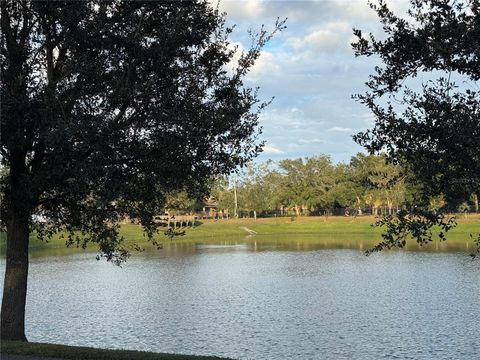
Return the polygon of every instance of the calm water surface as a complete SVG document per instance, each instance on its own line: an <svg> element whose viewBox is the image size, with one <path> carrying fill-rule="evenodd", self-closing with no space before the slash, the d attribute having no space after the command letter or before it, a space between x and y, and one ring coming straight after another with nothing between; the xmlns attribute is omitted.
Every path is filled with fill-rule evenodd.
<svg viewBox="0 0 480 360"><path fill-rule="evenodd" d="M186 244L167 247L159 252L136 254L121 268L96 260L92 254L31 259L27 306L27 337L33 341L100 347L225 356L241 359L480 359L480 262L471 262L465 252L387 252L366 258L360 250L344 249L327 249L296 251L272 245L259 249L249 243L234 246ZM0 275L3 279L4 259Z"/></svg>

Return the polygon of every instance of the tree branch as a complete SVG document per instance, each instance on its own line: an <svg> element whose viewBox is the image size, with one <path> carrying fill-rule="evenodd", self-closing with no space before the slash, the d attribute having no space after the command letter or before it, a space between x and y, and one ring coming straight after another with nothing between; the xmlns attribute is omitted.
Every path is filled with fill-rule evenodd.
<svg viewBox="0 0 480 360"><path fill-rule="evenodd" d="M5 36L7 47L8 52L15 54L19 54L18 53L20 49L13 35L12 30L10 24L10 16L8 12L6 2L4 1L0 1L1 20L0 24L2 32Z"/></svg>

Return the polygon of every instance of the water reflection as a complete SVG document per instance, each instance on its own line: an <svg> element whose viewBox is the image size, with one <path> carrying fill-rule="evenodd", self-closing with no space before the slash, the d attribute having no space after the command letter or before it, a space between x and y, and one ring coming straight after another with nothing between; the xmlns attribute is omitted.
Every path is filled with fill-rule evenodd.
<svg viewBox="0 0 480 360"><path fill-rule="evenodd" d="M345 249L360 250L364 251L374 246L377 242L372 240L356 239L349 236L326 237L320 238L313 236L310 237L303 235L297 238L293 237L286 239L278 238L278 236L258 235L223 240L215 243L164 243L163 251L172 254L179 252L182 254L188 253L209 252L233 252L244 251L251 252L274 251L307 251L331 249ZM473 247L470 241L457 241L433 241L426 245L421 246L413 241L409 241L404 249L395 249L391 251L415 251L438 252L470 252Z"/></svg>
<svg viewBox="0 0 480 360"><path fill-rule="evenodd" d="M292 235L286 235L229 236L221 239L210 239L205 242L173 241L167 241L162 244L163 252L172 255L177 253L181 255L194 254L200 252L218 252L241 251L255 252L270 251L308 251L326 249L351 249L364 251L374 246L379 240L367 239L363 236L358 236L350 234L339 234L327 236L320 236L312 234ZM404 249L395 249L391 251L416 251L439 252L470 252L475 250L475 245L467 235L465 240L456 239L444 241L433 241L426 245L421 246L410 240ZM80 248L54 247L35 247L30 250L30 258L38 258L49 256L65 256L77 253L96 252L97 248L93 245L84 250ZM145 252L156 251L154 245L146 246ZM132 246L130 250L133 254L137 253ZM1 251L0 256L4 258L5 252Z"/></svg>

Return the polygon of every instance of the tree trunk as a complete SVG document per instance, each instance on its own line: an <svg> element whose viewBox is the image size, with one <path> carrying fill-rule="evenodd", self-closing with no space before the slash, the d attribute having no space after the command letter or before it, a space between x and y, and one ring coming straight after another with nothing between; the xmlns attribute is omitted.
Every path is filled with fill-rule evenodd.
<svg viewBox="0 0 480 360"><path fill-rule="evenodd" d="M1 340L13 340L26 341L25 332L25 310L27 287L28 265L28 248L29 236L28 215L22 214L12 214L7 221L7 240L6 263L3 296L1 311Z"/></svg>
<svg viewBox="0 0 480 360"><path fill-rule="evenodd" d="M236 218L240 217L238 215L238 202L237 195L236 180L236 176L234 179L234 217Z"/></svg>

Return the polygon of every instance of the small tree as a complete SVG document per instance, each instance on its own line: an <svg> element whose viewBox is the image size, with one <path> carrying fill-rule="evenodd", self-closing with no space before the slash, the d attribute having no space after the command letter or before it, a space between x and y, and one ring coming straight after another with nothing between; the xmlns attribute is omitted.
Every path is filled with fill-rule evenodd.
<svg viewBox="0 0 480 360"><path fill-rule="evenodd" d="M258 113L266 104L258 101L257 90L243 87L243 78L259 56L261 48L271 36L264 29L253 35L252 48L241 54L237 66L231 63L235 53L227 38L233 29L225 26L225 17L205 1L84 1L64 2L16 1L1 1L1 161L10 171L2 179L4 198L2 205L2 220L7 230L6 268L1 316L1 339L25 340L24 323L27 282L29 232L36 228L40 240L62 229L68 233L67 244L85 245L93 241L107 260L117 262L125 260L127 252L118 233L118 221L125 216L140 220L150 237L156 228L152 216L162 210L167 192L184 189L204 192L206 181L213 174L226 173L254 157L260 148L256 141ZM32 223L32 215L40 213L49 221L38 224ZM277 22L274 32L284 25Z"/></svg>
<svg viewBox="0 0 480 360"><path fill-rule="evenodd" d="M465 218L466 217L469 210L470 212L470 205L466 202L462 202L457 208L458 212L463 214Z"/></svg>

